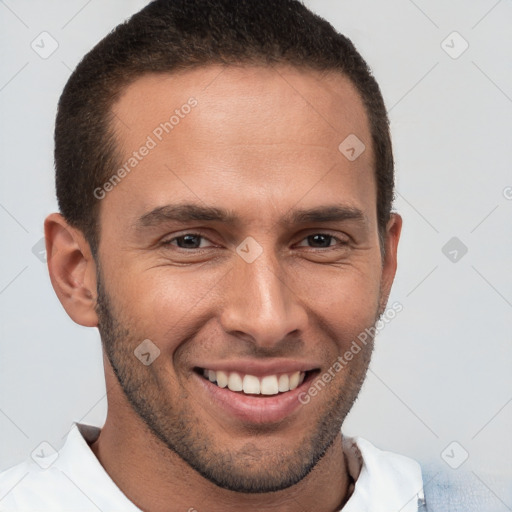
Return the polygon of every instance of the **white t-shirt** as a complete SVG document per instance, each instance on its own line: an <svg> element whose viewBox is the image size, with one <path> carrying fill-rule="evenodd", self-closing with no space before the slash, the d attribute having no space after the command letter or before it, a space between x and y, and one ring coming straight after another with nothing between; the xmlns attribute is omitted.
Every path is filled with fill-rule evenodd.
<svg viewBox="0 0 512 512"><path fill-rule="evenodd" d="M42 444L28 460L0 473L0 511L5 512L17 511L22 512L100 511L105 512L141 512L119 489L101 465L89 446L98 436L101 429L82 424L74 424L63 447L56 453L49 445ZM349 471L356 484L351 495L342 512L417 512L419 503L424 501L421 469L416 461L398 454L380 450L364 439L344 437L344 446L347 456Z"/></svg>

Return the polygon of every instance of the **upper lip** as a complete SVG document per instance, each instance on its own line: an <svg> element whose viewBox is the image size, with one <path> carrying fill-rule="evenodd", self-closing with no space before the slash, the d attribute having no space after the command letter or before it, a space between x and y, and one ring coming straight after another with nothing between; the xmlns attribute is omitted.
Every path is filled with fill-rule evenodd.
<svg viewBox="0 0 512 512"><path fill-rule="evenodd" d="M206 369L215 371L234 372L241 374L249 374L257 377L276 374L291 373L298 371L305 372L318 369L319 365L309 362L297 360L284 359L262 360L249 359L243 360L239 359L234 361L215 361L197 364L196 368Z"/></svg>

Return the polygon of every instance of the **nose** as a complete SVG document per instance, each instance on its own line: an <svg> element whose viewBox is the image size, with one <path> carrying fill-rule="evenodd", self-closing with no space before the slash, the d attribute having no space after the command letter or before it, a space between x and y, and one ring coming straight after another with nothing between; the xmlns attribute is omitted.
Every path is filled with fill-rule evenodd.
<svg viewBox="0 0 512 512"><path fill-rule="evenodd" d="M232 270L226 277L223 307L220 317L220 322L226 333L242 338L248 339L258 347L267 349L276 347L292 338L302 337L307 324L307 312L297 291L291 288L292 284L289 277L290 272L284 272L276 257L265 251L251 264L237 257Z"/></svg>

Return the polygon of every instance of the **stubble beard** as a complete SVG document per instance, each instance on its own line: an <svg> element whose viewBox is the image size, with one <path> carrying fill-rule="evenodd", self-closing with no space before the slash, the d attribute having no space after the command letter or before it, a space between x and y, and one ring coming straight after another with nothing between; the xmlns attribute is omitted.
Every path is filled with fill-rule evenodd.
<svg viewBox="0 0 512 512"><path fill-rule="evenodd" d="M219 487L241 493L269 493L289 488L304 479L321 460L341 433L341 426L355 401L365 378L373 349L373 340L359 354L358 364L346 368L349 374L345 384L326 404L313 429L304 434L293 450L265 449L265 435L255 435L254 440L237 449L216 445L214 436L210 432L210 424L200 424L189 404L194 398L182 391L179 396L163 393L156 374L135 357L133 350L146 337L137 335L120 319L104 286L100 270L98 270L97 280L98 294L96 310L103 348L122 390L133 410L156 438L202 476Z"/></svg>

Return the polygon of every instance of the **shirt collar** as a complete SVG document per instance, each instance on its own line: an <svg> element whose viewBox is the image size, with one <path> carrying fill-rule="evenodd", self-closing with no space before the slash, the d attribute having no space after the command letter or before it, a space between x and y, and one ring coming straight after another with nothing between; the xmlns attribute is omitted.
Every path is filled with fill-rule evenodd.
<svg viewBox="0 0 512 512"><path fill-rule="evenodd" d="M110 477L98 460L89 445L97 439L102 429L92 426L78 423L74 423L68 435L64 446L59 452L58 466L94 505L101 510L122 510L126 512L142 512L124 494Z"/></svg>
<svg viewBox="0 0 512 512"><path fill-rule="evenodd" d="M412 459L398 454L378 449L368 441L359 437L347 437L343 436L343 447L346 458L348 471L355 484L351 496L343 508L342 512L387 512L391 511L410 512L418 512L418 506L424 503L423 485L421 469L418 463ZM124 495L101 465L89 446L97 439L100 433L100 428L75 422L70 432L65 445L59 453L59 465L73 481L79 482L85 495L95 496L95 504L108 510L118 508L129 512L141 512L138 508Z"/></svg>
<svg viewBox="0 0 512 512"><path fill-rule="evenodd" d="M343 512L387 512L391 511L410 512L417 512L419 506L424 504L423 483L420 465L412 459L398 454L378 449L368 441L359 437L343 437L344 452L346 455L349 474L355 482L353 493L343 508Z"/></svg>

